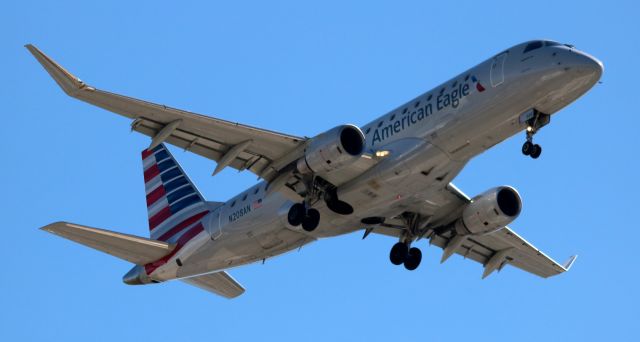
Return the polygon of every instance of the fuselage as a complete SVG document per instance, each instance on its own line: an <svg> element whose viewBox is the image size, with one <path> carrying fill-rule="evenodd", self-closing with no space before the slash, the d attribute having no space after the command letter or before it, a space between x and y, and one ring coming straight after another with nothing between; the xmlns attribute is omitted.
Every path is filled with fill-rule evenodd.
<svg viewBox="0 0 640 342"><path fill-rule="evenodd" d="M365 153L372 162L357 166L352 177L333 179L331 173L326 177L337 185L340 198L355 205L352 215L337 215L320 202L313 206L320 211L322 219L318 228L310 232L288 225L285 218L287 210L295 200L282 191L266 195L266 181L257 184L224 203L210 202L210 212L204 220L205 230L193 239L169 262L154 271L150 278L160 281L206 273L246 264L281 254L321 238L349 233L362 228L361 219L373 216L393 217L402 213L409 205L429 205L429 198L452 180L470 159L502 141L527 128L526 114L532 110L551 115L572 102L591 88L602 75L602 63L571 46L548 41L531 41L509 48L361 127L366 139Z"/></svg>

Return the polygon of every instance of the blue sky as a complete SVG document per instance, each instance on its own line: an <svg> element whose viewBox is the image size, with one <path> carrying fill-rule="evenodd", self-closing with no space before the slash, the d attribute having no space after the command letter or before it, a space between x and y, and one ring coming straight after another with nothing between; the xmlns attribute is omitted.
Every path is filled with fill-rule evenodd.
<svg viewBox="0 0 640 342"><path fill-rule="evenodd" d="M640 236L637 220L638 126L637 94L639 42L638 5L631 1L583 2L579 5L553 1L515 2L330 2L239 1L228 4L152 1L124 2L6 2L0 15L2 125L0 151L5 161L0 173L5 185L0 199L4 237L0 291L0 340L173 340L212 341L287 340L327 341L444 340L551 341L637 340L640 302L637 247ZM363 124L510 46L537 37L571 43L601 59L606 64L602 84L553 117L552 122L535 137L545 150L539 161L523 157L519 151L524 135L517 135L471 161L454 182L471 196L502 183L515 186L524 198L524 211L511 227L560 262L573 253L581 255L570 273L544 280L510 267L481 281L482 266L456 256L440 266L440 250L422 243L424 262L415 273L391 266L387 258L393 239L373 235L362 242L360 233L317 242L296 252L230 272L249 290L242 297L230 301L178 282L146 287L128 287L120 281L130 264L37 230L52 221L65 220L146 236L145 205L139 151L148 145L148 138L129 131L129 120L66 97L22 46L32 42L92 86L268 129L309 136L343 123ZM256 182L254 175L227 170L212 178L213 161L172 149L208 200L224 200Z"/></svg>

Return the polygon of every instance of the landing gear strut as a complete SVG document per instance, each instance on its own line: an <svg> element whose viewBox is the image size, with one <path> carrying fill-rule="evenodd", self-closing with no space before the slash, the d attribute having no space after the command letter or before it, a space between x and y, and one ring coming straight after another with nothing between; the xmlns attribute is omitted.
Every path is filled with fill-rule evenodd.
<svg viewBox="0 0 640 342"><path fill-rule="evenodd" d="M526 141L522 147L522 153L527 156L529 156L534 159L537 159L541 155L542 149L540 145L533 143L533 137L537 132L541 128L550 122L550 115L542 113L534 109L530 118L526 120L527 125L526 132Z"/></svg>

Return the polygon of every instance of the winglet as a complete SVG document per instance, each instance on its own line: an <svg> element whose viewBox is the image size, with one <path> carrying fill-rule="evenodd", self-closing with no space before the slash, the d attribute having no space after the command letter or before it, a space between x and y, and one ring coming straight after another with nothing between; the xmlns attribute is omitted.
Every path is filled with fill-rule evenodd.
<svg viewBox="0 0 640 342"><path fill-rule="evenodd" d="M79 90L87 86L81 80L66 70L34 46L30 44L25 45L25 46L62 89L66 93L71 96L75 96Z"/></svg>
<svg viewBox="0 0 640 342"><path fill-rule="evenodd" d="M568 260L564 262L562 266L565 270L566 271L568 271L574 263L578 256L579 255L572 255Z"/></svg>

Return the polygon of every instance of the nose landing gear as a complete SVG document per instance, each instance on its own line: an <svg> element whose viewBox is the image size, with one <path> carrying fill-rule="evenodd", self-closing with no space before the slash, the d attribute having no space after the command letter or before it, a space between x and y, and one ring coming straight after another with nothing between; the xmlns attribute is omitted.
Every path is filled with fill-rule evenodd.
<svg viewBox="0 0 640 342"><path fill-rule="evenodd" d="M522 153L527 156L530 156L531 158L536 159L541 155L542 150L541 146L532 142L532 137L527 136L527 141L523 144L522 149Z"/></svg>
<svg viewBox="0 0 640 342"><path fill-rule="evenodd" d="M526 141L522 147L522 152L525 156L529 156L534 159L536 159L542 154L542 149L540 145L533 143L533 137L537 132L541 128L546 125L550 122L550 115L542 113L534 109L522 115L526 115L525 121L528 125L526 129Z"/></svg>

